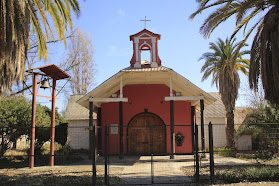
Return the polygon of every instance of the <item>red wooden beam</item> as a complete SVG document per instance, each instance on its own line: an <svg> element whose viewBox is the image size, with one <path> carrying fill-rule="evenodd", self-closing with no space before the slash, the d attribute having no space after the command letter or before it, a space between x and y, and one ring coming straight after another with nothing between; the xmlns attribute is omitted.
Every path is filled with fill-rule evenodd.
<svg viewBox="0 0 279 186"><path fill-rule="evenodd" d="M33 88L32 105L32 113L31 124L30 137L31 135L30 144L29 161L29 168L33 168L34 166L34 149L35 133L35 126L36 110L36 104L37 84L37 74L35 73L33 73Z"/></svg>
<svg viewBox="0 0 279 186"><path fill-rule="evenodd" d="M55 108L56 92L56 80L54 77L53 81L52 98L52 102L51 119L51 124L50 131L51 129L50 134L51 132L50 141L50 154L49 165L52 166L54 165L54 146L55 140L54 142L55 138Z"/></svg>

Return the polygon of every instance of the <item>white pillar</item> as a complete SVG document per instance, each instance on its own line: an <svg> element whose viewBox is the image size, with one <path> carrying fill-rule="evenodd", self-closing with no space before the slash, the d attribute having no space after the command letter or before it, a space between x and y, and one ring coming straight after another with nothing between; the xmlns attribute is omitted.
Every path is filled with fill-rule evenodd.
<svg viewBox="0 0 279 186"><path fill-rule="evenodd" d="M173 97L172 84L172 76L170 74L170 97Z"/></svg>
<svg viewBox="0 0 279 186"><path fill-rule="evenodd" d="M135 38L135 43L136 57L136 61L134 65L134 68L141 68L140 56L139 47L139 38Z"/></svg>
<svg viewBox="0 0 279 186"><path fill-rule="evenodd" d="M153 36L152 41L152 55L151 53L152 58L152 62L156 62L155 53L156 55L156 44L155 46L156 42L155 44L156 40Z"/></svg>
<svg viewBox="0 0 279 186"><path fill-rule="evenodd" d="M150 52L152 53L150 53L151 57L151 67L158 67L158 64L156 62L156 54L155 56L156 52L156 39L154 36L152 39L152 48Z"/></svg>
<svg viewBox="0 0 279 186"><path fill-rule="evenodd" d="M122 76L121 74L120 81L120 98L123 98L123 87L122 80Z"/></svg>
<svg viewBox="0 0 279 186"><path fill-rule="evenodd" d="M136 57L136 62L140 61L139 60L139 51L138 53L139 49L139 39L137 38L135 38L135 43Z"/></svg>

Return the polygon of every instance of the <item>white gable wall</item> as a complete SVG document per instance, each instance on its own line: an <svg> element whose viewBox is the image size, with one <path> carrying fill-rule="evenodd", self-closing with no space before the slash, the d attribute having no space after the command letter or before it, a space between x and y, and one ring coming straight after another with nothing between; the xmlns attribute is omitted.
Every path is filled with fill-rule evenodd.
<svg viewBox="0 0 279 186"><path fill-rule="evenodd" d="M67 122L69 123L68 127L68 138L69 146L73 149L75 150L80 149L84 149L88 150L89 148L89 130L85 129L89 127L89 120L71 120ZM93 120L93 124L96 125L97 121L95 120Z"/></svg>
<svg viewBox="0 0 279 186"><path fill-rule="evenodd" d="M218 118L213 117L215 118L205 118L204 125L205 123L205 148L209 148L209 142L208 129L208 125L210 121L213 125L213 144L214 148L222 148L226 146L226 118L222 117ZM196 118L196 123L198 124L199 128L199 147L201 150L201 135L200 118Z"/></svg>

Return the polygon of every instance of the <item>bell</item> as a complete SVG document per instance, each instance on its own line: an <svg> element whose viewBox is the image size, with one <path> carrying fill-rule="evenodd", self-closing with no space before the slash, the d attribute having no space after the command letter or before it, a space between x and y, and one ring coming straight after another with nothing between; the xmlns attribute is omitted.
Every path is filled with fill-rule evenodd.
<svg viewBox="0 0 279 186"><path fill-rule="evenodd" d="M42 84L40 88L43 88L45 91L46 88L50 88L49 84L47 80L48 79L44 79L42 82Z"/></svg>

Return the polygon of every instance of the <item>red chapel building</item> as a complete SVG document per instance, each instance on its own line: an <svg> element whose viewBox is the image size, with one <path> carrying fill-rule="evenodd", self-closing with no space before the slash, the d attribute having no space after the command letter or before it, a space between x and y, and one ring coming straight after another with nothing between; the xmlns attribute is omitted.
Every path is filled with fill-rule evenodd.
<svg viewBox="0 0 279 186"><path fill-rule="evenodd" d="M89 125L93 126L93 112L97 113L96 133L98 153L104 153L105 149L105 126L109 127L108 128L110 154L129 155L162 154L193 154L193 136L195 120L197 111L203 113L203 107L209 105L216 100L210 95L170 68L162 66L158 50L158 42L162 36L145 29L129 37L133 44L133 53L129 68L124 68L77 101L78 104L89 109ZM142 61L141 57L142 51L150 51L150 61L146 60ZM178 138L182 139L179 143Z"/></svg>

